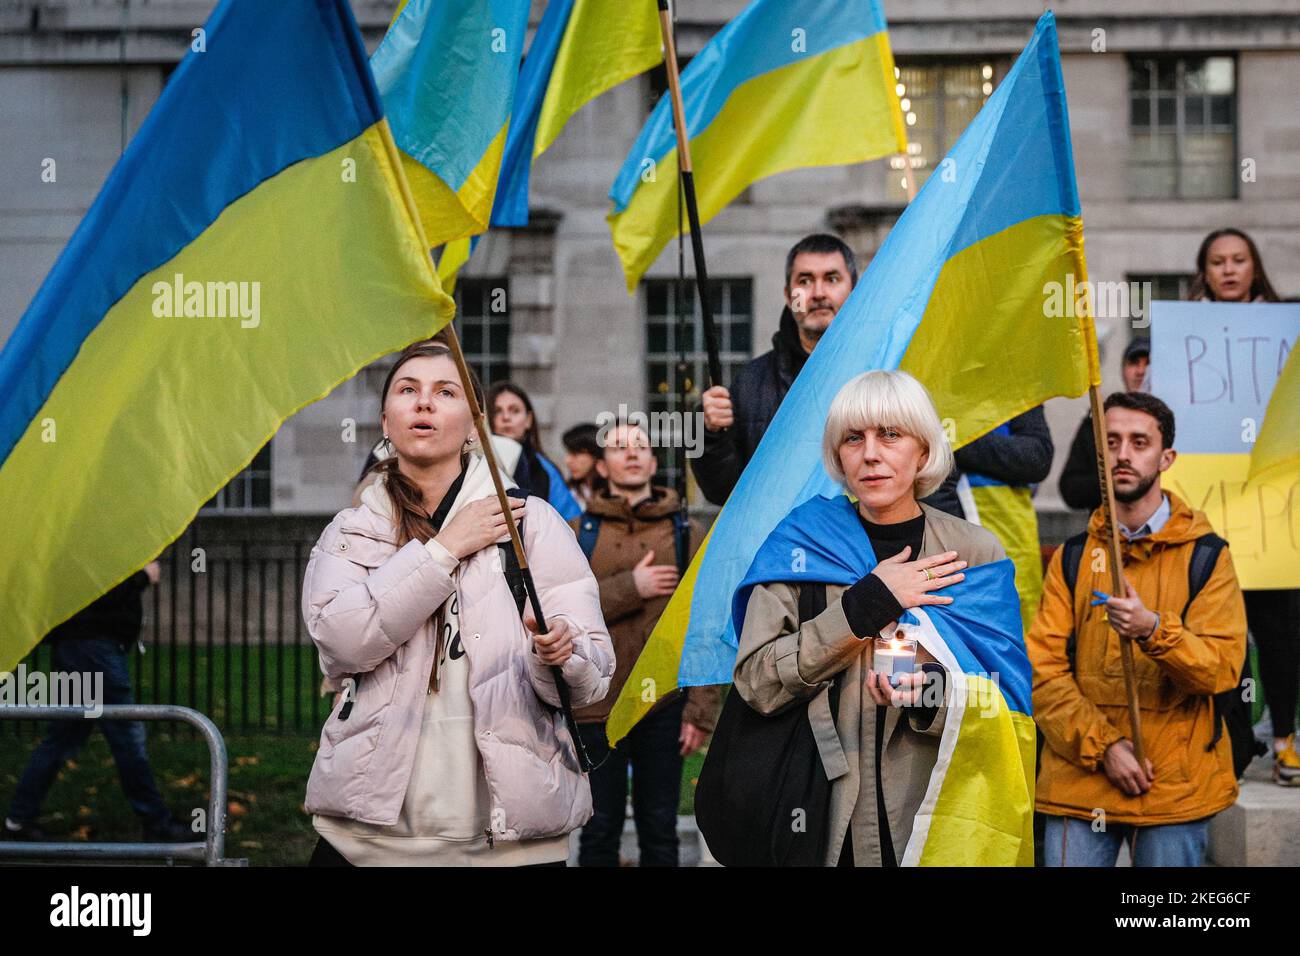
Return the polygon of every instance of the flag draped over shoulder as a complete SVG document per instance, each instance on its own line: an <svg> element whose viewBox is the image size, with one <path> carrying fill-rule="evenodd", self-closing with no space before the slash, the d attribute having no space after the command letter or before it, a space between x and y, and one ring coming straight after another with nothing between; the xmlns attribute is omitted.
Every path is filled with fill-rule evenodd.
<svg viewBox="0 0 1300 956"><path fill-rule="evenodd" d="M755 0L705 46L681 74L682 94L702 224L707 222L750 184L769 175L798 168L857 163L906 150L906 139L884 16L877 0ZM670 97L662 96L612 186L610 222L614 245L623 265L629 292L633 290L665 245L685 227L679 219L676 170L678 159Z"/></svg>
<svg viewBox="0 0 1300 956"><path fill-rule="evenodd" d="M1031 671L1024 644L1012 561L1004 560L967 569L964 580L943 590L954 602L906 611L902 620L919 625L918 640L948 672L947 711L935 767L900 860L903 865L1033 865L1032 819L1036 734L1031 715ZM794 509L766 536L737 589L730 609L736 634L741 632L750 593L757 584L779 582L851 585L870 572L877 562L853 503L843 494L833 497L815 496Z"/></svg>
<svg viewBox="0 0 1300 956"><path fill-rule="evenodd" d="M760 545L789 510L813 497L838 492L821 463L821 437L831 402L843 383L869 369L907 369L927 386L959 447L1053 396L1077 396L1100 379L1091 313L1058 315L1044 305L1045 291L1074 273L1076 284L1085 277L1082 229L1053 16L1047 12L1012 69L942 163L953 175L934 174L904 213L805 365L657 624L610 714L609 741L619 741L654 702L641 700L640 687L655 686L660 695L675 687L729 683L738 644L729 602Z"/></svg>
<svg viewBox="0 0 1300 956"><path fill-rule="evenodd" d="M45 633L143 566L184 530L198 509L250 461L286 418L377 358L443 327L454 308L439 286L400 174L399 160L367 64L362 41L346 0L285 0L265 5L223 0L207 22L207 51L185 57L0 354L0 492L9 547L0 552L0 669L11 669Z"/></svg>
<svg viewBox="0 0 1300 956"><path fill-rule="evenodd" d="M424 232L431 249L487 230L497 186L527 27L529 0L406 0L370 61L395 140L402 153L402 164L420 213Z"/></svg>
<svg viewBox="0 0 1300 956"><path fill-rule="evenodd" d="M1253 481L1266 473L1271 475L1280 474L1286 470L1300 467L1300 362L1296 351L1292 351L1275 384L1250 459L1249 480Z"/></svg>

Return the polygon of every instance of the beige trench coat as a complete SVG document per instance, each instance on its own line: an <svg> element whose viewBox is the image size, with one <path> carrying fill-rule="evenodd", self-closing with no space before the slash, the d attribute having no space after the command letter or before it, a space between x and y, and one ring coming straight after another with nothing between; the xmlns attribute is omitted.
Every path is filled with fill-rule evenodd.
<svg viewBox="0 0 1300 956"><path fill-rule="evenodd" d="M784 582L755 586L749 600L734 673L735 687L745 701L761 713L774 713L798 699L817 696L807 709L827 773L831 780L829 838L824 861L830 867L838 862L847 829L851 826L854 861L857 866L880 866L881 859L875 779L875 705L864 685L871 660L871 640L858 638L851 630L840 603L845 586L828 585L826 610L811 621L798 624L798 587ZM907 711L895 707L886 709L881 776L886 810L896 859L902 861L914 818L926 792L936 762L947 709L941 706L930 725L919 731ZM925 519L920 557L932 556L952 549L971 566L1002 560L1006 554L995 536L983 528L922 504ZM837 713L832 723L828 700L830 681L842 671L844 675ZM922 651L920 661L931 659Z"/></svg>

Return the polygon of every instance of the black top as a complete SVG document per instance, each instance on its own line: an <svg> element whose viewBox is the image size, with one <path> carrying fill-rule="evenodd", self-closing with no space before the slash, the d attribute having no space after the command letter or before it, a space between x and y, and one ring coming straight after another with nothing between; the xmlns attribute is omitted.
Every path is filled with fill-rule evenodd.
<svg viewBox="0 0 1300 956"><path fill-rule="evenodd" d="M843 592L841 606L854 634L861 639L873 636L904 613L904 609L879 576L869 573ZM925 523L925 514L901 522L879 524L868 521L858 512L858 517L863 526L878 562L896 556L906 547L910 547L909 561L918 558L922 545ZM897 865L884 799L881 775L885 707L876 706L875 753L877 816L882 866L893 867ZM925 705L906 708L919 729L927 728L937 713L937 708ZM853 856L850 827L841 850L840 865L853 865ZM943 679L940 668L934 679Z"/></svg>
<svg viewBox="0 0 1300 956"><path fill-rule="evenodd" d="M968 518L957 494L957 483L962 473L980 474L1012 486L1033 486L1045 480L1051 468L1054 446L1042 406L1038 406L1010 420L1007 424L1009 435L994 431L957 450L954 455L955 468L936 491L924 500L925 504L963 519Z"/></svg>
<svg viewBox="0 0 1300 956"><path fill-rule="evenodd" d="M878 576L869 573L845 591L841 602L845 615L854 634L860 638L874 636L890 623L897 620L904 610L890 590ZM905 521L888 524L877 524L863 519L859 511L858 517L866 532L878 562L896 556L907 546L912 547L908 560L915 560L921 549L925 520L924 514Z"/></svg>
<svg viewBox="0 0 1300 956"><path fill-rule="evenodd" d="M53 641L66 639L107 638L115 641L125 649L138 639L143 621L143 596L150 583L147 574L141 569L72 617L52 629L45 639Z"/></svg>

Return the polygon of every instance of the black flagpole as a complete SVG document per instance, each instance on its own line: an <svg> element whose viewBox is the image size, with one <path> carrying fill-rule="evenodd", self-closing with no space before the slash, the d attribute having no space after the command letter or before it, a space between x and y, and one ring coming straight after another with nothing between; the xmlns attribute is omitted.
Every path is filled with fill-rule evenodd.
<svg viewBox="0 0 1300 956"><path fill-rule="evenodd" d="M661 31L665 53L665 62L677 141L681 184L685 199L694 258L696 285L700 302L707 353L710 386L723 384L717 333L707 292L707 271L687 133L680 87L680 79L668 0L658 0Z"/></svg>

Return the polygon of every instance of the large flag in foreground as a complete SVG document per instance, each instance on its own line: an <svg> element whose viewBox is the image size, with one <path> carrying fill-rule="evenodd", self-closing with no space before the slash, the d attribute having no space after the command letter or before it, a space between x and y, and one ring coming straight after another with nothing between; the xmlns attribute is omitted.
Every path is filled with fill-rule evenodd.
<svg viewBox="0 0 1300 956"><path fill-rule="evenodd" d="M403 0L389 29L370 61L396 143L401 150L403 168L420 212L424 232L431 249L487 230L510 123L511 108L523 53L530 0Z"/></svg>
<svg viewBox="0 0 1300 956"><path fill-rule="evenodd" d="M1067 288L1066 277L1084 280L1083 238L1054 20L1047 12L1014 67L901 218L801 372L658 623L611 713L607 736L617 742L660 696L674 687L729 683L738 640L730 615L732 596L763 541L788 511L812 497L840 493L820 462L822 429L833 397L847 380L868 369L906 369L926 384L958 447L1055 395L1078 396L1100 378L1091 313L1076 314L1071 300L1063 317L1053 310L1048 290Z"/></svg>
<svg viewBox="0 0 1300 956"><path fill-rule="evenodd" d="M1253 481L1266 474L1275 475L1300 467L1300 357L1300 351L1291 351L1275 385L1250 458L1249 480Z"/></svg>
<svg viewBox="0 0 1300 956"><path fill-rule="evenodd" d="M954 603L912 609L900 620L920 626L916 638L947 671L946 713L936 763L913 825L911 837L898 858L903 865L1033 866L1032 824L1036 735L1031 715L1031 670L1024 644L1011 560L969 568L963 581L944 590ZM849 586L871 571L876 562L871 545L847 495L812 497L786 516L763 542L736 592L731 609L736 634L741 632L750 593L756 584L821 582Z"/></svg>
<svg viewBox="0 0 1300 956"><path fill-rule="evenodd" d="M281 0L273 4L223 0L206 24L206 51L185 57L0 354L0 497L9 546L0 555L0 670L10 669L46 632L144 565L180 534L202 505L249 462L285 419L372 361L444 326L454 304L440 290L408 195L355 22L345 0Z"/></svg>
<svg viewBox="0 0 1300 956"><path fill-rule="evenodd" d="M791 169L857 163L906 150L906 139L884 16L877 0L755 0L708 43L681 74L682 95L702 223L706 223L754 181ZM678 205L677 151L670 97L661 97L610 190L613 209L608 217L630 293L666 244L686 227Z"/></svg>

